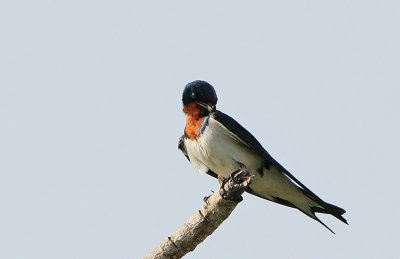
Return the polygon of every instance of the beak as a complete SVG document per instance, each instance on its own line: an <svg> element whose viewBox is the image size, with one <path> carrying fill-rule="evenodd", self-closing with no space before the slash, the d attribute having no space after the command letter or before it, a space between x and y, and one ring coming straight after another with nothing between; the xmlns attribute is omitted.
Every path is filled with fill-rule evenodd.
<svg viewBox="0 0 400 259"><path fill-rule="evenodd" d="M213 105L211 105L206 103L200 102L198 102L196 103L208 110L210 113L214 111L215 110L215 106Z"/></svg>

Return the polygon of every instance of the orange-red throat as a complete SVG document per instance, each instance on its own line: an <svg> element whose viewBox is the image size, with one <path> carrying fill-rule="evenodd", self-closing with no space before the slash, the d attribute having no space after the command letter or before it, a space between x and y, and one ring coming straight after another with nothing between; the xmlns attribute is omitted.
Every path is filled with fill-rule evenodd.
<svg viewBox="0 0 400 259"><path fill-rule="evenodd" d="M203 107L198 104L194 102L193 102L184 106L183 111L187 116L185 129L185 133L187 137L193 140L195 140L198 135L199 135L201 127L207 113L203 112L205 111L204 107Z"/></svg>

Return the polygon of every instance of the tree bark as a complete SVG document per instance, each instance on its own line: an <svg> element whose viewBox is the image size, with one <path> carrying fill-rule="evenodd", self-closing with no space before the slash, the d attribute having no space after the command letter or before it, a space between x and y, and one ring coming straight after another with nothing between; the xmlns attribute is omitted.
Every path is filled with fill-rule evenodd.
<svg viewBox="0 0 400 259"><path fill-rule="evenodd" d="M199 244L215 231L224 220L228 218L239 202L243 199L241 195L245 192L252 178L245 168L243 166L241 169L235 172L226 180L222 180L219 190L210 196L205 198L202 208L189 218L187 222L173 233L170 237L167 238L152 251L144 257L146 258L181 258L188 253L194 250L198 244Z"/></svg>

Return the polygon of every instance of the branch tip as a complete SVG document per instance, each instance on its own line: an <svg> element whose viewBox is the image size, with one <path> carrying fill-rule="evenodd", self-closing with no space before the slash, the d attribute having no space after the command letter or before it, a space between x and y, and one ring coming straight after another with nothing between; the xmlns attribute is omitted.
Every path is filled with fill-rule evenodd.
<svg viewBox="0 0 400 259"><path fill-rule="evenodd" d="M228 179L218 178L220 185L219 190L204 198L204 203L201 209L191 217L189 219L183 226L178 229L162 243L149 253L145 258L181 258L189 252L194 250L198 244L199 244L215 231L224 220L228 218L239 202L243 200L242 195L246 190L254 176L250 175L244 165L239 164L239 170L233 172Z"/></svg>

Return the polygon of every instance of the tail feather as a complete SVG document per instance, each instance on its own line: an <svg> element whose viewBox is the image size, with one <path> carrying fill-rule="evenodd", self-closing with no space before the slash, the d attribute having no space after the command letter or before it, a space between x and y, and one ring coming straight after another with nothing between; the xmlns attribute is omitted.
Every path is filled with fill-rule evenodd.
<svg viewBox="0 0 400 259"><path fill-rule="evenodd" d="M343 209L335 205L324 202L323 207L324 208L318 207L314 207L310 209L314 212L326 214L329 214L335 217L344 223L348 225L348 223L346 219L342 216L346 211Z"/></svg>
<svg viewBox="0 0 400 259"><path fill-rule="evenodd" d="M310 191L305 190L301 189L302 192L317 204L317 206L310 206L310 210L313 216L309 215L306 211L305 213L323 225L327 228L333 233L335 233L330 229L320 220L315 216L315 213L318 213L329 214L335 217L344 223L348 225L348 222L342 215L347 212L342 208L332 204L325 202L315 194Z"/></svg>
<svg viewBox="0 0 400 259"><path fill-rule="evenodd" d="M328 203L324 203L323 206L325 207L310 207L309 211L305 211L300 208L296 207L298 209L305 214L318 222L326 228L332 233L335 234L335 232L330 228L322 221L315 215L316 212L325 214L329 214L335 217L343 222L348 225L348 223L346 219L341 215L345 213L345 210L337 206Z"/></svg>
<svg viewBox="0 0 400 259"><path fill-rule="evenodd" d="M346 211L339 207L332 204L327 203L318 198L317 202L314 198L313 200L317 206L304 207L298 206L289 201L279 197L275 197L267 198L262 196L255 192L249 187L247 190L249 193L264 199L270 200L279 204L297 209L309 217L318 222L326 228L332 233L335 234L335 232L330 228L314 214L317 213L329 214L335 217L346 224L348 224L347 220L342 216Z"/></svg>
<svg viewBox="0 0 400 259"><path fill-rule="evenodd" d="M313 217L309 216L321 224L326 228L332 233L334 234L336 233L323 222L313 213Z"/></svg>

